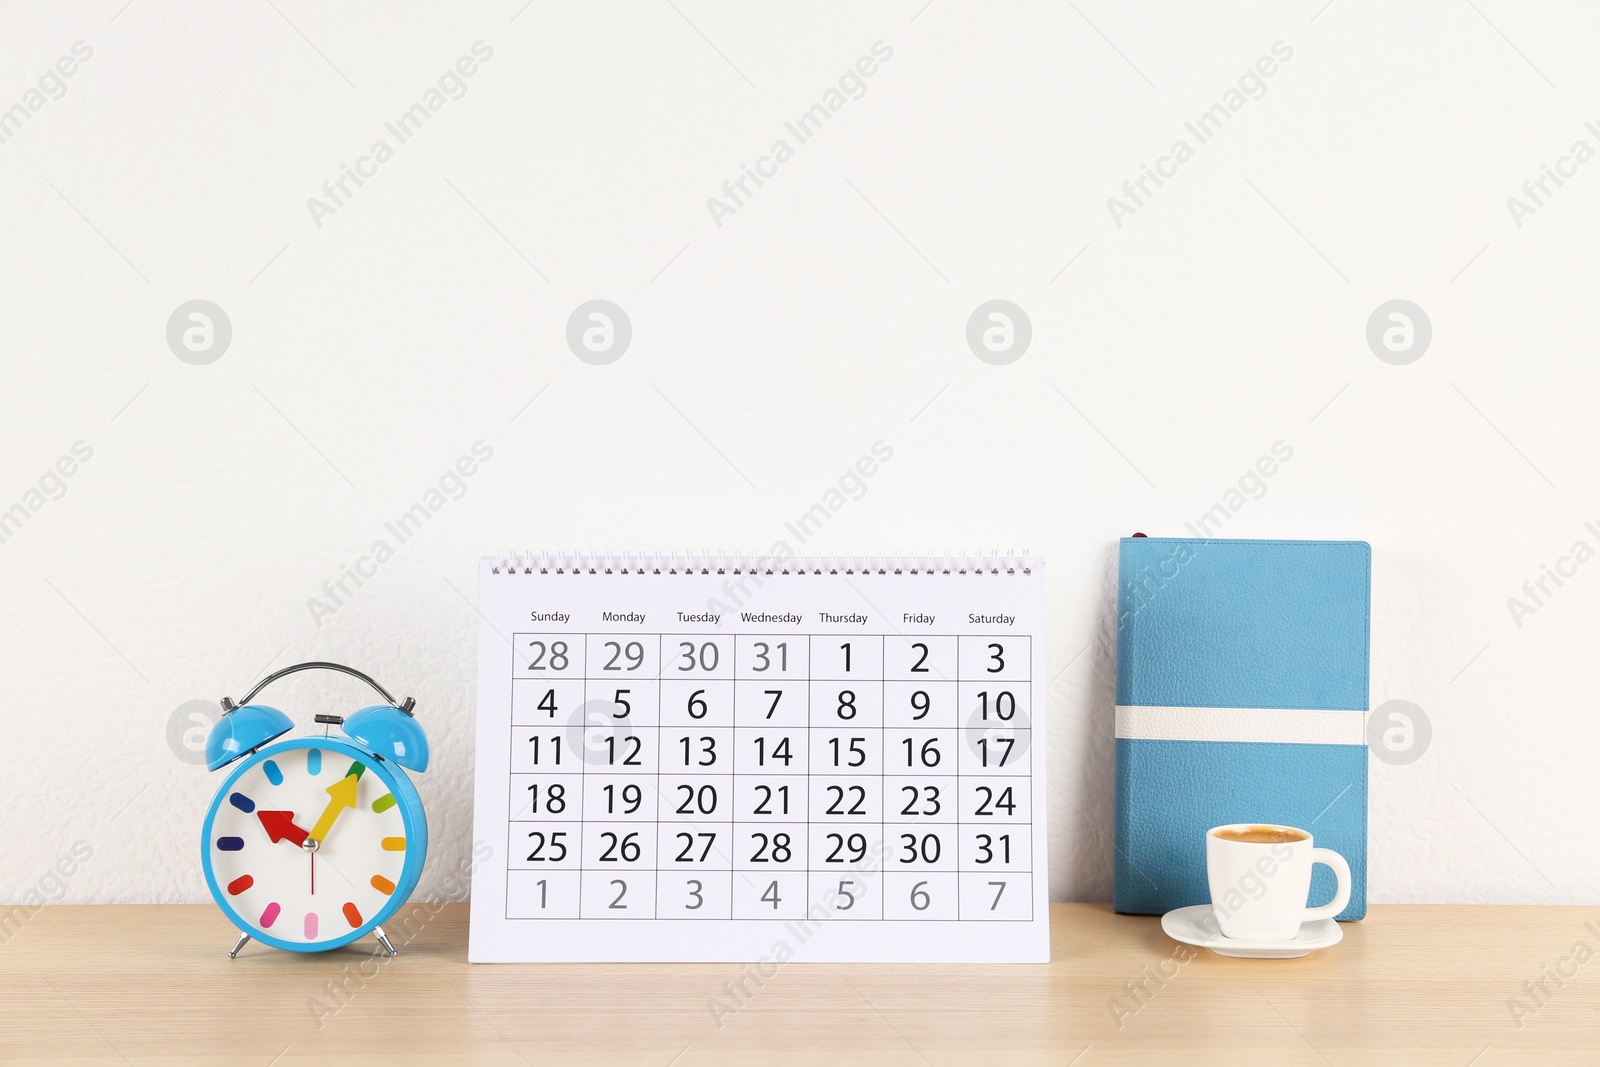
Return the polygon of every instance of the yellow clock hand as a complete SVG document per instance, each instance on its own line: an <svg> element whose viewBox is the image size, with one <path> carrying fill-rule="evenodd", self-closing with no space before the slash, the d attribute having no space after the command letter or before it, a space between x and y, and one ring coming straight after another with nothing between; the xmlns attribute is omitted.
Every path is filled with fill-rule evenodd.
<svg viewBox="0 0 1600 1067"><path fill-rule="evenodd" d="M335 821L344 809L356 807L357 786L359 773L353 772L325 790L331 799L307 836L320 843L324 842Z"/></svg>

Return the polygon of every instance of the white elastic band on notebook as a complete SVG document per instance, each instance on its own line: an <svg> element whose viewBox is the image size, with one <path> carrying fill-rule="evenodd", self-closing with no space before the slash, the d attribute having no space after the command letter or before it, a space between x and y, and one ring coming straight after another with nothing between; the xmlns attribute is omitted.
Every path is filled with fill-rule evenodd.
<svg viewBox="0 0 1600 1067"><path fill-rule="evenodd" d="M1115 734L1116 738L1150 740L1366 745L1366 712L1355 710L1226 708L1206 707L1120 706L1116 708Z"/></svg>

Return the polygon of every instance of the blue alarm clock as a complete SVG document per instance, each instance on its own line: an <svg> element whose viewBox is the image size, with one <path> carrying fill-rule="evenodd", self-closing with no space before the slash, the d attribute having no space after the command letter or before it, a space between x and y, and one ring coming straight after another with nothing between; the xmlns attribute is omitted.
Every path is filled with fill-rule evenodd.
<svg viewBox="0 0 1600 1067"><path fill-rule="evenodd" d="M371 933L391 957L396 952L380 925L404 904L422 874L428 842L425 812L407 771L426 771L430 745L413 714L414 700L397 701L367 675L338 663L308 662L278 670L254 687L238 706L223 697L223 713L205 744L209 771L236 764L212 800L202 829L201 852L203 872L216 903L242 934L229 955L234 958L250 939L291 952L317 952L339 948ZM279 709L251 702L263 688L286 675L313 669L340 671L365 681L387 701L347 716L316 715L324 734L274 742L294 726ZM338 725L345 737L332 736L330 727Z"/></svg>

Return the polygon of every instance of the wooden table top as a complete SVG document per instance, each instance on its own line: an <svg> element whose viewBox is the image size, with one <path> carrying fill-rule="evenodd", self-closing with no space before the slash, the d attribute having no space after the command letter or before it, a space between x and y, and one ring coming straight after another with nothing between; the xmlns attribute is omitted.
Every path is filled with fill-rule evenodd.
<svg viewBox="0 0 1600 1067"><path fill-rule="evenodd" d="M1297 961L1228 960L1169 941L1154 918L1115 916L1106 905L1052 905L1053 960L1049 965L977 966L791 964L755 981L738 965L471 965L466 962L467 906L415 904L410 922L387 924L400 956L374 957L367 942L319 955L290 954L252 945L229 961L234 931L212 906L69 906L0 910L0 1062L296 1065L428 1062L635 1064L680 1067L708 1064L1081 1065L1144 1063L1296 1065L1419 1064L1484 1067L1515 1063L1590 1065L1600 1058L1600 907L1378 906L1366 922L1346 925L1342 944Z"/></svg>

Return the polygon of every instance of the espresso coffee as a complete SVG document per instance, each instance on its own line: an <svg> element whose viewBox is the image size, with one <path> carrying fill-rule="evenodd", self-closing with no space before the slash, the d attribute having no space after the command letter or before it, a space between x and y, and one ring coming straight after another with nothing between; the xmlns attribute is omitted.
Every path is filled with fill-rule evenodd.
<svg viewBox="0 0 1600 1067"><path fill-rule="evenodd" d="M1302 830L1293 828L1258 825L1236 828L1217 829L1214 836L1221 840L1245 843L1274 844L1292 843L1307 840L1310 835Z"/></svg>
<svg viewBox="0 0 1600 1067"><path fill-rule="evenodd" d="M1211 902L1210 912L1223 938L1245 941L1291 943L1306 923L1331 920L1349 904L1352 880L1348 862L1334 850L1313 847L1312 835L1304 829L1270 824L1238 823L1211 827L1205 839L1206 870ZM1334 872L1338 887L1331 902L1315 907L1308 907L1313 865L1324 864Z"/></svg>

